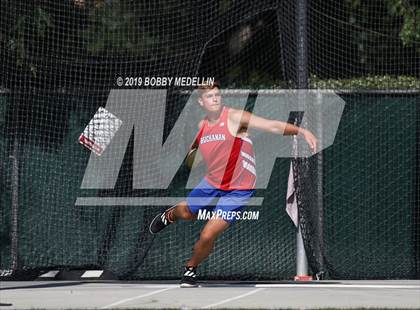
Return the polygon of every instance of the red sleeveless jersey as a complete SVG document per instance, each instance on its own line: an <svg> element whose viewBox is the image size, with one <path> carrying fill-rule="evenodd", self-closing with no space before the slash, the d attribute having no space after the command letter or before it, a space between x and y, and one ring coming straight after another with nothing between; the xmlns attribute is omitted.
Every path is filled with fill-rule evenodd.
<svg viewBox="0 0 420 310"><path fill-rule="evenodd" d="M197 142L203 158L207 165L207 171L206 180L213 186L219 189L226 190L249 190L255 188L256 178L255 158L252 141L247 137L236 137L231 134L228 129L228 116L229 108L223 107L221 115L217 123L211 126L206 118L204 121L197 137Z"/></svg>

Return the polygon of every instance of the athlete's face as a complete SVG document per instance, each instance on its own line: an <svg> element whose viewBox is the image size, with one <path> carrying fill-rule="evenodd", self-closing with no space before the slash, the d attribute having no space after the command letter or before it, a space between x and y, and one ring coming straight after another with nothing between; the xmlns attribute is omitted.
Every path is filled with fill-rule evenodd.
<svg viewBox="0 0 420 310"><path fill-rule="evenodd" d="M219 111L222 107L222 103L221 96L219 88L215 87L215 88L206 91L200 96L198 101L199 101L200 106L204 108L207 112L215 112Z"/></svg>

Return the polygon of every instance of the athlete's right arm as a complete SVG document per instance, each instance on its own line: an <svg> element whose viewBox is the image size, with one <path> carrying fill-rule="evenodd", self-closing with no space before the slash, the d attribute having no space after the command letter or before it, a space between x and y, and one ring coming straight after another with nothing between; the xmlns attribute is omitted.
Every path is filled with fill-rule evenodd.
<svg viewBox="0 0 420 310"><path fill-rule="evenodd" d="M267 119L257 116L247 111L235 110L232 109L232 112L229 114L230 118L228 119L237 124L238 124L239 128L250 128L272 133L274 134L289 135L296 135L301 134L305 139L313 151L316 152L317 140L315 136L309 131L303 128L298 127L288 123L280 121Z"/></svg>

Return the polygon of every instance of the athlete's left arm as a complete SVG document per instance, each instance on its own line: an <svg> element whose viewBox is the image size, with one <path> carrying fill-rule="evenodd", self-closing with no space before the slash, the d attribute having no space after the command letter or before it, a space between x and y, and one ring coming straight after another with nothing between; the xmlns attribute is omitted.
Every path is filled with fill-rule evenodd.
<svg viewBox="0 0 420 310"><path fill-rule="evenodd" d="M243 128L248 129L248 128L255 129L276 134L285 135L302 135L305 139L309 145L313 152L316 152L317 140L315 136L308 130L301 128L289 123L275 120L266 119L255 115L249 112L245 111L237 110L233 110L229 115L229 120L238 125L239 125L239 128Z"/></svg>

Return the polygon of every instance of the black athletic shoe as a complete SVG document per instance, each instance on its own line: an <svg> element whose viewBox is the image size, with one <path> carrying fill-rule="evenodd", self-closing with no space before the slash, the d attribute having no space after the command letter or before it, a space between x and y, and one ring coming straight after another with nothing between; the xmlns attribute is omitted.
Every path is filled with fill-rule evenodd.
<svg viewBox="0 0 420 310"><path fill-rule="evenodd" d="M176 207L174 206L170 208L159 214L154 218L150 224L149 229L150 233L153 234L160 232L162 230L170 224L172 223L166 218L166 216L167 212Z"/></svg>
<svg viewBox="0 0 420 310"><path fill-rule="evenodd" d="M183 276L180 283L180 287L184 288L193 287L197 287L198 285L196 281L196 267L185 267L184 271Z"/></svg>

